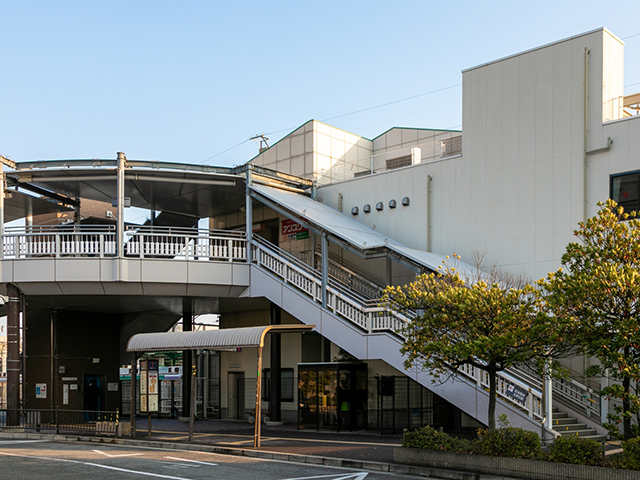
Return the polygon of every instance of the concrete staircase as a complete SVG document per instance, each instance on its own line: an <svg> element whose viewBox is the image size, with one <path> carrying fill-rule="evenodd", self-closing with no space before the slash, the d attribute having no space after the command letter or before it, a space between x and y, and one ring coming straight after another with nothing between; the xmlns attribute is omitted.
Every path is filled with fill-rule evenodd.
<svg viewBox="0 0 640 480"><path fill-rule="evenodd" d="M561 412L557 407L553 407L553 430L561 436L578 436L591 439L598 441L602 441L606 440L607 435L602 435L597 433L596 429L590 428L585 423L578 423L577 419L569 416L568 412Z"/></svg>

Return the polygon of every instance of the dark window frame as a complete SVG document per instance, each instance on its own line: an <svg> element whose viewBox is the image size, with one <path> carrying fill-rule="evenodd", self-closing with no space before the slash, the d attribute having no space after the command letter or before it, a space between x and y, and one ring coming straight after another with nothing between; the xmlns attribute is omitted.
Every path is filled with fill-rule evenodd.
<svg viewBox="0 0 640 480"><path fill-rule="evenodd" d="M281 368L281 402L293 402L296 395L295 382L295 375L294 368ZM271 381L270 368L265 368L262 372L263 377L262 386L262 401L270 401ZM286 383L282 377L283 373L291 373L291 385L289 386L290 392L290 396L286 395Z"/></svg>
<svg viewBox="0 0 640 480"><path fill-rule="evenodd" d="M610 175L610 191L609 198L615 200L618 205L622 206L625 212L628 213L632 211L640 211L640 170L631 171ZM632 177L635 176L636 188L636 198L625 201L620 201L619 195L614 195L614 184L615 180L624 177ZM633 177L629 180L633 181Z"/></svg>

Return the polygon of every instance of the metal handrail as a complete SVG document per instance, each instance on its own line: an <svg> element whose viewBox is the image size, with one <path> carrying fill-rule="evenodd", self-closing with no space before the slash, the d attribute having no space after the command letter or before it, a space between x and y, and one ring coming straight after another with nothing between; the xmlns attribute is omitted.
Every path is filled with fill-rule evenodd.
<svg viewBox="0 0 640 480"><path fill-rule="evenodd" d="M327 309L369 333L376 331L383 331L402 337L399 329L412 321L409 317L379 305L371 307L366 302L360 302L353 298L350 292L341 291L339 287L329 285L327 289ZM282 281L311 297L316 303L320 303L321 273L267 241L254 239L253 246L257 253L268 255L268 261L260 255L254 255L257 266L269 271ZM497 372L497 393L499 397L527 412L528 416L539 420L543 419L542 404L542 394L537 388L533 388L507 372ZM489 389L489 377L487 373L470 365L465 365L459 369L458 374L475 382L478 388ZM291 270L306 277L303 282L291 277ZM518 396L513 394L514 389L520 390L525 400L519 400ZM386 321L379 321L382 317Z"/></svg>

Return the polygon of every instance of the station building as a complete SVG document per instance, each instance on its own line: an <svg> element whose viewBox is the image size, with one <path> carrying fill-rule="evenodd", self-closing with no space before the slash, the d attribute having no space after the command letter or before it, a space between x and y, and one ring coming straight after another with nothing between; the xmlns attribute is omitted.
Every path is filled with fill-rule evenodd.
<svg viewBox="0 0 640 480"><path fill-rule="evenodd" d="M122 152L113 160L5 162L4 223L42 213L73 216L68 224L44 226L27 219L25 226L4 228L1 276L9 298L10 320L21 310L24 328L23 401L24 408L81 408L84 388L92 378L102 384L104 409L126 408L119 368L131 362L126 343L135 333L168 331L182 318L182 329L190 330L199 314L219 314L221 329L280 324L314 324L314 332L281 334L270 341L263 364L265 406L271 419L293 422L308 428L401 428L429 424L462 430L487 423L487 378L474 369L462 370L454 381L435 384L429 372L404 370L399 350L403 339L398 331L411 318L379 307L383 286L407 284L419 273L433 271L454 251L470 264L478 253L489 264L537 280L560 266L560 259L578 223L597 212L597 202L611 197L631 209L637 209L639 190L640 95L623 95L623 42L606 29L599 29L463 71L463 131L394 127L371 140L311 119L240 167L229 168L127 159ZM198 352L199 416L245 420L251 413L257 374L254 350ZM500 375L498 413L507 413L512 425L538 431L546 414L542 406L543 381L520 368ZM589 359L570 359L574 382L554 386L553 403L598 433L610 407L593 392L599 388L580 376ZM82 199L116 205L111 216L99 221L82 219ZM124 223L125 204L151 211L145 225ZM209 229L197 228L200 219L209 219ZM181 362L190 365L188 351Z"/></svg>

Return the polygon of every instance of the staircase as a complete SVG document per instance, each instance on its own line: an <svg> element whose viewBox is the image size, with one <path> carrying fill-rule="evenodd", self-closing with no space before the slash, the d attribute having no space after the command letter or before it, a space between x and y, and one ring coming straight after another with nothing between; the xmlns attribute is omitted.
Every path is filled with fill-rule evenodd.
<svg viewBox="0 0 640 480"><path fill-rule="evenodd" d="M607 435L603 434L598 434L595 428L590 428L584 423L578 423L577 419L571 416L566 412L559 411L558 407L553 407L553 429L556 434L563 437L570 436L578 436L598 441L602 441L606 440Z"/></svg>
<svg viewBox="0 0 640 480"><path fill-rule="evenodd" d="M315 324L318 332L337 345L363 360L379 359L401 371L405 371L399 349L402 343L401 330L412 318L378 305L376 288L361 288L365 284L372 287L370 279L360 278L355 268L345 268L333 261L326 293L326 308L322 308L322 277L319 271L259 237L255 237L252 243L253 265L258 271L252 269L251 296L263 296L277 304L304 323ZM497 384L498 408L509 415L512 425L538 431L544 415L542 408L542 381L531 373L513 369L497 374ZM433 378L428 372L406 372L407 375L475 418L485 423L489 381L485 371L469 366L462 366L454 380L434 385ZM600 439L595 430L559 411L557 435L574 434ZM571 385L568 395L572 402L569 411L593 410L593 396L582 395L580 386ZM563 398L563 390L554 385L554 401ZM587 418L591 427L595 427L596 419ZM513 394L514 388L522 393L517 398Z"/></svg>

